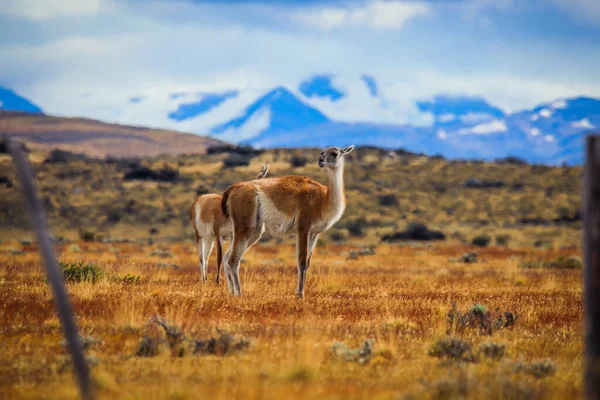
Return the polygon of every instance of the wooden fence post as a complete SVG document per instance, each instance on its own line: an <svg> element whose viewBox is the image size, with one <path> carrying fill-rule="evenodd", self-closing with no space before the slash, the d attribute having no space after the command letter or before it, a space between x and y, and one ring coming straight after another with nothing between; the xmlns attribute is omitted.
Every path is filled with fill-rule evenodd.
<svg viewBox="0 0 600 400"><path fill-rule="evenodd" d="M600 393L600 135L589 135L586 142L586 157L584 175L584 195L583 204L584 226L584 251L585 263L583 276L584 280L584 309L585 315L584 319L585 339L585 374L584 378L586 399L600 399Z"/></svg>
<svg viewBox="0 0 600 400"><path fill-rule="evenodd" d="M85 400L94 400L94 395L88 366L85 359L72 309L56 259L45 218L42 204L37 194L31 167L24 153L22 144L13 140L8 140L7 145L14 161L24 194L26 208L30 216L37 239L42 259L46 268L47 276L53 291L56 305L66 341L72 360L79 386L81 398Z"/></svg>

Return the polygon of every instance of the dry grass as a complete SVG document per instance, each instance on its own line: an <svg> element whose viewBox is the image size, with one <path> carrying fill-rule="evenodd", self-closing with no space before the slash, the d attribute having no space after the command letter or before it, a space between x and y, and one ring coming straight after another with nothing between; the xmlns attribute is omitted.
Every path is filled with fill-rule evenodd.
<svg viewBox="0 0 600 400"><path fill-rule="evenodd" d="M86 351L94 362L93 377L101 399L264 398L268 399L345 398L575 398L582 395L582 336L581 271L566 269L520 269L521 258L549 259L577 255L575 250L560 250L487 248L479 250L478 262L467 264L448 262L473 248L444 244L422 247L378 246L376 254L346 261L352 246L323 245L318 248L309 273L306 299L302 302L293 296L296 283L295 251L292 245L260 244L247 253L240 273L245 296L238 298L227 295L226 285L202 284L192 242L154 245L82 243L61 247L60 261L98 263L109 276L140 275L139 285L106 278L96 283L82 282L68 285L82 334L102 341ZM0 246L0 398L30 398L66 399L77 398L50 292L42 274L35 246L6 239ZM493 313L509 311L519 315L515 325L493 331L491 336L478 329L465 329L454 335L477 351L497 353L490 343L505 346L502 354L470 362L429 356L431 347L446 336L447 315L455 301L459 310L467 310L479 303ZM189 339L205 340L225 332L250 339L250 346L228 355L194 354L169 345L155 357L136 357L141 338L152 334L148 321L152 316L161 316ZM353 362L334 355L330 346L341 341L352 349L360 348L368 338L374 341L368 362ZM170 259L148 255L157 248L170 252ZM209 268L210 278L215 277L214 257ZM16 248L25 254L14 255L8 250Z"/></svg>

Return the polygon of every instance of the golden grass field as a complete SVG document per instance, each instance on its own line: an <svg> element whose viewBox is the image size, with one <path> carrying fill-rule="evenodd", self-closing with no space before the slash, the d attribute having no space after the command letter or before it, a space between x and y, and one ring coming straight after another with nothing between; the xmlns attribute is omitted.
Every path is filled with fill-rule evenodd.
<svg viewBox="0 0 600 400"><path fill-rule="evenodd" d="M270 163L272 175L306 175L326 184L326 174L316 166L317 149L268 150L250 157L247 165L227 166L228 153L167 156L137 160L110 160L76 157L70 161L49 162L47 152L29 154L61 262L95 263L103 273L96 282L67 283L82 336L89 344L86 350L100 399L293 398L443 399L447 398L504 399L578 398L582 396L582 286L580 265L569 269L567 258L581 255L580 193L582 168L451 160L359 147L348 157L345 174L347 208L341 220L320 238L308 275L305 301L296 299L297 272L294 240L266 238L245 254L241 270L243 298L228 296L226 284L215 285L215 255L211 258L208 284L202 284L188 211L197 193L221 192L231 183L254 178L263 163ZM8 155L0 155L0 398L15 399L28 398L66 399L78 397L52 298L29 226L15 172ZM447 235L444 241L383 243L382 236L402 230L418 221ZM158 171L166 167L179 173L175 181L126 179L127 172L142 167ZM489 236L489 247L478 248L477 260L460 261L460 257L473 251L472 240L482 235ZM225 352L231 334L241 350ZM374 245L376 255L350 255ZM157 318L164 318L168 332L156 323ZM489 186L468 187L474 179ZM507 314L517 318L509 325Z"/></svg>
<svg viewBox="0 0 600 400"><path fill-rule="evenodd" d="M259 243L247 253L240 272L244 294L240 299L227 294L226 284L216 285L214 253L209 266L209 282L202 285L194 244L190 242L152 244L79 242L58 247L61 261L95 262L107 273L97 282L67 284L82 335L102 341L86 351L93 363L92 373L99 399L255 399L369 398L374 399L469 398L496 399L578 398L582 396L582 290L580 269L525 269L520 266L524 260L550 260L579 254L578 248L548 249L490 247L479 250L478 262L466 264L449 260L473 249L459 244L379 245L375 254L348 261L349 245L326 244L318 246L309 272L305 301L294 296L296 283L295 250L292 244ZM0 398L15 399L27 398L72 399L78 396L50 292L34 246L8 237L0 245ZM505 355L494 359L480 354L477 362L430 356L432 345L447 336L447 315L453 304L464 312L478 303L488 308L493 319L506 311L518 315L514 325L493 331L491 335L474 326L452 332L455 337L472 344L474 354L482 343L505 344ZM143 336L160 336L160 329L146 323L155 315L182 329L188 339L205 339L224 331L250 339L250 347L228 355L197 354L164 345L156 357L135 356ZM355 348L368 339L374 339L371 358L362 363L336 356L330 348L336 340ZM121 277L129 275L139 276L139 283L124 283L106 276ZM159 248L172 257L162 258L151 254Z"/></svg>

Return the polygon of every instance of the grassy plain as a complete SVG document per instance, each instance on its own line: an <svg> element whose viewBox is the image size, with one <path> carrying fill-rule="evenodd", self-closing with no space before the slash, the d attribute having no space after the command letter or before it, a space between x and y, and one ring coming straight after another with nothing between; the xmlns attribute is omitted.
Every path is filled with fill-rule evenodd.
<svg viewBox="0 0 600 400"><path fill-rule="evenodd" d="M519 266L523 260L553 259L578 253L576 249L527 249L487 248L479 251L477 262L466 264L448 260L471 250L469 246L445 245L378 246L375 255L346 259L353 246L331 244L319 246L309 273L306 299L302 302L293 296L296 282L295 253L292 244L259 244L247 253L241 271L244 297L229 297L225 285L216 286L214 258L209 267L211 281L202 285L192 241L161 245L81 243L59 246L61 261L96 262L106 273L98 282L68 283L82 335L102 341L86 351L93 362L93 376L100 398L146 399L239 398L293 399L298 398L363 398L378 399L445 398L527 399L546 398L573 398L581 396L582 352L581 270L575 269L526 269ZM50 292L37 257L35 246L6 239L0 246L0 398L32 398L65 399L77 397ZM183 331L187 338L206 339L225 331L250 339L250 347L229 355L195 354L165 347L154 357L135 356L143 336L151 335L148 320L156 314ZM508 311L518 315L514 325L487 333L476 325L451 334L473 346L474 361L464 356L436 358L429 354L436 341L447 337L448 315L453 303L464 312L477 304L487 307L493 318ZM372 354L362 363L333 355L331 347L336 340L356 348L373 338ZM505 353L496 358L486 357L476 349L487 342L505 346ZM141 278L138 283L125 283L117 278L129 274Z"/></svg>
<svg viewBox="0 0 600 400"><path fill-rule="evenodd" d="M76 157L66 162L51 161L46 153L30 154L62 262L95 263L103 273L93 282L68 283L82 336L93 339L87 350L100 399L285 398L372 399L469 398L502 399L573 398L582 396L582 310L581 270L558 261L581 253L580 187L582 168L525 165L515 160L492 163L450 160L359 147L348 159L345 177L348 206L342 219L319 241L309 274L305 301L293 296L297 277L293 239L265 239L246 254L241 273L244 297L229 297L225 285L216 286L214 254L209 269L211 282L202 285L187 211L197 193L222 192L229 184L255 176L262 163L269 162L273 175L304 174L326 183L325 173L316 166L317 150L271 150L248 157L245 165L231 166L230 153L162 157L133 160L107 160ZM0 154L0 398L70 399L77 396L52 299L23 210L20 192L9 157ZM443 242L382 243L381 236L403 230L415 221L446 234ZM224 331L249 340L251 345L231 354L198 352L200 340L222 337ZM126 179L127 174L145 169L178 173L172 180ZM490 236L489 246L460 262L460 257L473 251L472 240L481 235ZM160 315L172 327L170 336L149 320ZM154 344L149 353L139 350L146 337ZM366 246L375 246L375 255L359 255ZM364 346L366 340L374 340L368 352ZM509 325L506 312L517 319ZM449 330L449 314L455 317Z"/></svg>

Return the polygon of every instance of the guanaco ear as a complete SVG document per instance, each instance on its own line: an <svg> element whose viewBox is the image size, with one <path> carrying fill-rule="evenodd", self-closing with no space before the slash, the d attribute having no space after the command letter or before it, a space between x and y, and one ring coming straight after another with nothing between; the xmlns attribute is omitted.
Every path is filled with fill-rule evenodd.
<svg viewBox="0 0 600 400"><path fill-rule="evenodd" d="M352 146L349 146L341 150L342 154L346 155L347 154L353 151L355 146L354 145L350 145Z"/></svg>

